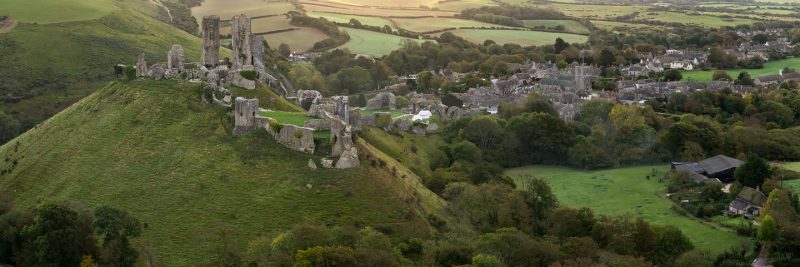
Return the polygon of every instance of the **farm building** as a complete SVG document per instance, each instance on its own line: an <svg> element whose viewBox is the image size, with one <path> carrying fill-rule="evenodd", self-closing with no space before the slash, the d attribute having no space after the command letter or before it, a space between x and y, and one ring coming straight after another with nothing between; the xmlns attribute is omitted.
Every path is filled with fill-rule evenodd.
<svg viewBox="0 0 800 267"><path fill-rule="evenodd" d="M723 155L718 155L713 157L708 158L696 163L680 162L674 162L671 164L673 170L680 170L689 172L693 174L692 178L698 183L705 182L706 179L716 179L722 182L732 182L735 169L743 164L743 161Z"/></svg>
<svg viewBox="0 0 800 267"><path fill-rule="evenodd" d="M734 200L730 203L729 208L729 212L738 215L743 215L748 218L752 218L758 215L763 205L767 200L767 196L763 194L760 190L749 187L744 187Z"/></svg>

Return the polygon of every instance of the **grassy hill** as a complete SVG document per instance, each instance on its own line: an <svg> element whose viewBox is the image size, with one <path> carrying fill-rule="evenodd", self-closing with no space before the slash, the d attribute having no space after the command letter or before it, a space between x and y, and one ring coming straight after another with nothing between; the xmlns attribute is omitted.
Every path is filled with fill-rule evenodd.
<svg viewBox="0 0 800 267"><path fill-rule="evenodd" d="M200 60L201 42L199 38L153 18L148 14L156 11L156 7L145 8L148 2L128 0L116 1L108 0L70 1L40 0L32 1L11 0L0 2L0 15L7 15L19 22L15 29L0 36L0 79L0 110L12 115L29 127L49 117L102 86L112 78L114 65L120 63L134 64L139 53L146 52L148 63L165 61L166 53L172 44L184 45L186 57L192 60ZM227 50L222 55L230 54ZM62 7L70 4L70 8Z"/></svg>
<svg viewBox="0 0 800 267"><path fill-rule="evenodd" d="M235 138L231 136L232 120L224 109L201 102L198 85L174 81L139 80L128 83L112 83L84 99L0 148L0 194L12 197L19 208L26 208L49 202L77 203L91 208L106 204L128 210L147 225L138 243L153 243L156 256L170 266L190 266L207 260L218 244L218 233L223 229L231 231L235 245L244 249L249 241L261 236L268 237L295 224L307 222L322 225L360 224L389 229L396 235L427 236L431 234L425 215L444 213L444 203L410 176L396 174L404 170L373 166L366 158L361 167L348 170L311 169L305 166L310 158L319 160L319 156L295 152L276 143L262 131L249 137ZM359 140L361 151L370 148L369 144Z"/></svg>

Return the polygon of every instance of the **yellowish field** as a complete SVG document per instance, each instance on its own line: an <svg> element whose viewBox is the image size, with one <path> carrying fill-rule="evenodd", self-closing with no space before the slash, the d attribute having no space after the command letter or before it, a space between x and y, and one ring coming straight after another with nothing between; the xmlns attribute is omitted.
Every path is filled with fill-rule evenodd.
<svg viewBox="0 0 800 267"><path fill-rule="evenodd" d="M708 15L691 15L683 13L673 12L645 12L635 18L637 19L657 21L672 23L676 23L691 24L706 27L711 27L734 26L742 24L753 24L755 21L751 19L729 18L724 18Z"/></svg>
<svg viewBox="0 0 800 267"><path fill-rule="evenodd" d="M396 18L391 20L393 20L399 28L415 32L428 32L447 29L450 28L474 27L499 28L513 28L510 27L476 21L452 18L420 18L398 19Z"/></svg>
<svg viewBox="0 0 800 267"><path fill-rule="evenodd" d="M278 16L274 16L252 19L251 28L252 26L252 32L256 34L262 33L293 28L297 28L288 23L290 22L283 14ZM221 34L225 35L230 33L231 29L229 24L225 23L224 25L221 25L220 32Z"/></svg>
<svg viewBox="0 0 800 267"><path fill-rule="evenodd" d="M311 28L306 28L302 27L295 30L264 35L261 35L267 42L271 48L276 48L283 43L289 45L292 51L306 51L312 49L315 43L328 38L329 37L317 29Z"/></svg>
<svg viewBox="0 0 800 267"><path fill-rule="evenodd" d="M494 6L499 5L495 2L490 0L450 0L452 1L440 2L438 5L434 6L441 10L454 11L460 12L460 11L471 8L479 8L483 6Z"/></svg>
<svg viewBox="0 0 800 267"><path fill-rule="evenodd" d="M445 11L425 10L402 8L379 8L360 6L355 6L338 4L327 2L308 0L301 0L300 2L306 11L321 12L347 14L367 16L386 17L423 17L427 16L432 17L453 17L457 12Z"/></svg>
<svg viewBox="0 0 800 267"><path fill-rule="evenodd" d="M512 43L520 44L524 46L553 44L556 38L560 38L569 43L584 43L588 40L588 36L573 34L532 31L510 30L488 30L466 29L448 31L454 34L460 36L469 41L475 43L482 43L486 40L492 40L499 44Z"/></svg>
<svg viewBox="0 0 800 267"><path fill-rule="evenodd" d="M569 4L551 4L546 6L555 10L562 12L567 15L576 17L591 18L603 19L626 15L636 12L643 12L646 10L647 6L624 6L602 5Z"/></svg>
<svg viewBox="0 0 800 267"><path fill-rule="evenodd" d="M394 0L390 1L382 0L327 0L327 2L336 3L347 5L361 6L384 7L397 7L416 8L422 5L430 7L436 5L437 0Z"/></svg>
<svg viewBox="0 0 800 267"><path fill-rule="evenodd" d="M349 23L350 19L355 19L364 25L377 26L381 27L385 25L393 26L395 24L390 20L385 18L368 16L363 16L344 14L331 13L321 12L307 12L306 16L313 17L318 17L327 19L327 20L339 23Z"/></svg>
<svg viewBox="0 0 800 267"><path fill-rule="evenodd" d="M619 27L627 28L625 29L627 30L650 29L654 28L658 28L659 26L650 25L646 24L639 24L620 22L612 21L592 20L591 23L599 28L607 30L614 30Z"/></svg>
<svg viewBox="0 0 800 267"><path fill-rule="evenodd" d="M264 0L204 0L201 6L192 8L192 15L196 17L200 22L204 16L213 15L218 15L224 20L232 18L235 15L244 14L251 17L265 16L279 14L283 14L295 10L294 6L288 2L268 2Z"/></svg>

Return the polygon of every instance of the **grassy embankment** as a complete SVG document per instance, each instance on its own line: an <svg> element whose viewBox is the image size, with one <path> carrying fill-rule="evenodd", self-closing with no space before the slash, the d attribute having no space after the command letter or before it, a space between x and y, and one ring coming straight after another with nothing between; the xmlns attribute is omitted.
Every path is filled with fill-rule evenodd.
<svg viewBox="0 0 800 267"><path fill-rule="evenodd" d="M49 202L65 202L90 208L109 205L127 210L148 225L136 244L152 243L157 257L169 266L193 266L208 259L216 250L220 231L229 229L234 246L244 249L248 241L263 236L269 237L297 223L337 225L356 223L390 228L398 236L427 236L431 231L424 217L429 213L443 213L443 205L427 206L431 201L409 201L426 192L411 180L399 180L386 169L366 164L351 170L308 169L306 165L309 159L319 160L319 156L295 152L276 143L262 131L248 137L236 138L231 136L233 122L224 109L202 102L197 85L171 81L141 81L114 83L84 99L4 146L0 147L0 158L9 158L19 163L14 168L9 161L0 161L0 169L11 171L0 177L0 194L12 197L17 207L23 209ZM266 103L262 107L275 108Z"/></svg>
<svg viewBox="0 0 800 267"><path fill-rule="evenodd" d="M656 165L613 169L588 172L561 167L543 166L532 166L510 169L505 173L512 177L519 186L525 182L521 175L534 175L547 181L558 198L561 205L574 208L589 207L593 209L596 214L615 215L627 214L633 217L640 217L652 223L675 226L681 229L688 238L694 243L695 247L716 254L742 243L749 242L746 238L739 236L735 233L715 228L698 220L680 215L672 210L669 200L662 196L665 184L657 178L646 179L653 169L657 169L660 175L669 170L668 166L662 165Z"/></svg>

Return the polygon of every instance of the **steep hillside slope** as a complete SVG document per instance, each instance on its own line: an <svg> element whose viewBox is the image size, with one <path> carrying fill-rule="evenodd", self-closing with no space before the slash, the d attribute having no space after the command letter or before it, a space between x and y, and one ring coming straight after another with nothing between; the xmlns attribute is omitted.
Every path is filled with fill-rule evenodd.
<svg viewBox="0 0 800 267"><path fill-rule="evenodd" d="M394 177L387 169L366 164L351 170L312 170L306 166L309 159L319 157L288 150L263 133L241 138L231 137L232 121L224 109L203 103L198 85L173 81L156 81L139 80L128 83L113 83L89 96L0 148L0 195L11 196L18 207L24 208L47 202L67 202L94 207L107 204L127 210L147 224L140 242L153 244L156 256L170 266L190 266L207 260L215 251L221 230L230 230L237 247L245 248L247 242L261 236L271 236L277 231L304 222L323 225L359 224L388 229L397 235L429 236L431 229L425 218L429 214L441 214L445 208L441 203L433 204L429 194L420 197L416 192L425 190L407 179Z"/></svg>
<svg viewBox="0 0 800 267"><path fill-rule="evenodd" d="M0 16L9 16L19 24L9 32L0 34L0 91L0 110L10 114L29 127L47 118L104 85L113 75L113 65L120 63L135 63L138 54L145 52L149 63L165 61L166 52L173 43L183 45L188 59L199 60L202 42L199 38L151 17L157 11L147 11L147 2L136 0L113 0L69 1L40 0L32 1L0 1ZM73 8L61 8L64 3L81 2ZM226 49L222 54L230 54Z"/></svg>

